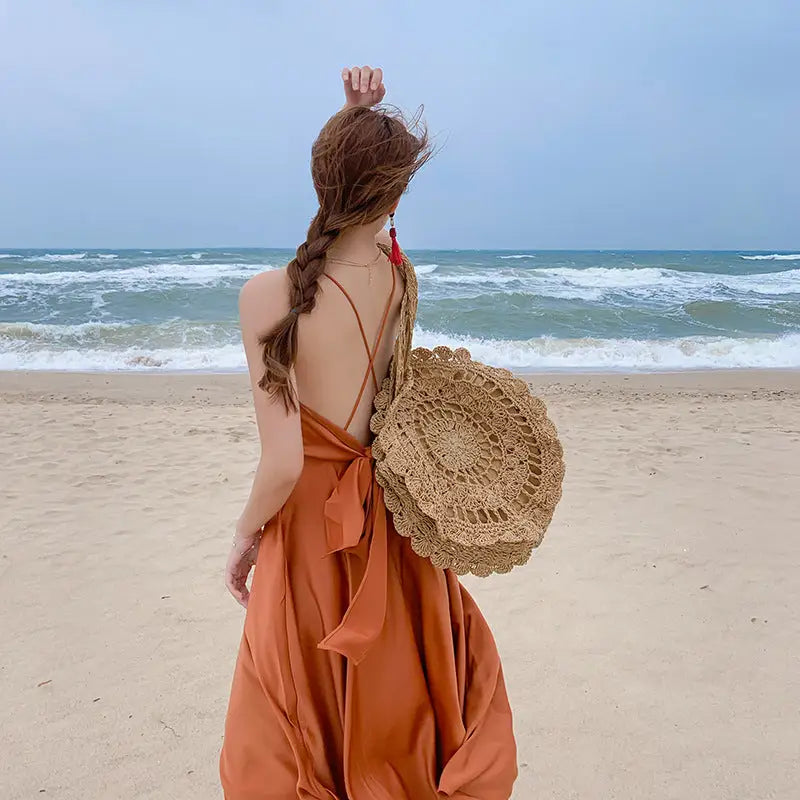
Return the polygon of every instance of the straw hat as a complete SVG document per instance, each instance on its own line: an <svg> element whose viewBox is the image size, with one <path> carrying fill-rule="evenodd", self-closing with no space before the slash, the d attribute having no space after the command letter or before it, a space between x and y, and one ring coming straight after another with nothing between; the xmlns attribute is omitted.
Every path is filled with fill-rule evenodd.
<svg viewBox="0 0 800 800"><path fill-rule="evenodd" d="M563 450L542 401L532 396L526 383L505 370L474 361L467 350L443 347L410 349L417 304L417 283L411 263L404 257L405 294L402 301L400 327L389 374L375 400L375 410L371 422L377 482L383 487L386 506L392 512L396 531L410 538L413 550L439 567L484 576L494 572L506 572L526 562L542 540L560 497L564 473Z"/></svg>

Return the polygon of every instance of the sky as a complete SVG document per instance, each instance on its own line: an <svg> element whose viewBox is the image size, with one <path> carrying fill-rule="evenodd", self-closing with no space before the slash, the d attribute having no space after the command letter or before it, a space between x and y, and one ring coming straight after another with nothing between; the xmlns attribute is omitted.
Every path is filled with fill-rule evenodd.
<svg viewBox="0 0 800 800"><path fill-rule="evenodd" d="M0 0L0 247L130 247L297 246L317 206L308 170L310 147L321 126L342 104L340 69L346 65L377 64L385 70L388 101L408 111L423 108L438 154L414 180L397 213L398 237L406 248L579 249L798 249L800 240L800 4L797 0L537 0L362 3L295 0L210 2L170 0Z"/></svg>

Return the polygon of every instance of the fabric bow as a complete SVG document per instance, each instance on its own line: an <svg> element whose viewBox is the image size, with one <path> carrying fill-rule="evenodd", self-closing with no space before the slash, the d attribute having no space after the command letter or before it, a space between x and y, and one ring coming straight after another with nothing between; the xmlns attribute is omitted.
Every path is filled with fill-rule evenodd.
<svg viewBox="0 0 800 800"><path fill-rule="evenodd" d="M327 545L331 555L357 546L365 536L368 540L368 553L364 574L339 625L318 644L319 648L338 652L357 664L361 661L381 632L385 618L387 602L387 521L381 486L376 483L370 449L366 449L348 464L324 506Z"/></svg>

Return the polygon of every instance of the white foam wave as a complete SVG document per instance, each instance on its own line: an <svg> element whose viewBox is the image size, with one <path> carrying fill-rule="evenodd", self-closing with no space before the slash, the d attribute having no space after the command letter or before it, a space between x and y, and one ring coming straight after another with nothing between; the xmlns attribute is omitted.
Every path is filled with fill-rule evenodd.
<svg viewBox="0 0 800 800"><path fill-rule="evenodd" d="M150 371L154 370L171 371L187 370L216 371L241 370L247 366L241 345L223 345L218 347L190 349L178 348L161 348L148 350L138 347L115 349L52 349L0 351L0 370L58 370L81 371Z"/></svg>
<svg viewBox="0 0 800 800"><path fill-rule="evenodd" d="M617 268L592 267L583 269L561 268L541 268L528 273L533 276L545 275L561 279L573 285L591 288L621 288L649 286L659 283L671 273L677 276L688 274L660 268L637 268L633 269Z"/></svg>
<svg viewBox="0 0 800 800"><path fill-rule="evenodd" d="M478 339L419 330L415 332L414 344L427 347L443 344L450 347L466 347L477 360L516 370L567 369L630 370L667 370L733 368L800 368L800 333L774 338L687 337L661 340L610 339L557 339L545 337L519 341Z"/></svg>
<svg viewBox="0 0 800 800"><path fill-rule="evenodd" d="M602 295L611 292L623 292L636 297L649 297L681 302L704 299L716 299L721 291L769 295L800 294L800 270L788 270L759 274L737 275L683 271L664 268L647 267L630 269L593 267L585 269L555 268L536 269L527 273L530 277L526 279L529 290L544 295L552 296L551 288L556 285L598 290Z"/></svg>
<svg viewBox="0 0 800 800"><path fill-rule="evenodd" d="M25 260L29 262L60 262L79 261L83 259L88 255L85 251L80 253L54 254L47 253L43 255L29 256Z"/></svg>
<svg viewBox="0 0 800 800"><path fill-rule="evenodd" d="M637 298L667 299L678 302L718 298L720 291L776 295L800 293L800 270L788 270L760 274L732 275L718 273L690 272L657 267L619 268L593 267L580 269L564 267L529 269L486 269L480 272L443 273L437 272L428 279L438 284L471 287L483 287L565 299L601 300L608 293L624 293Z"/></svg>
<svg viewBox="0 0 800 800"><path fill-rule="evenodd" d="M533 294L561 299L600 300L604 294L603 290L595 287L574 285L564 280L544 280L540 277L536 279L534 271L488 270L479 273L443 274L436 273L428 278L430 282L469 289L472 293L498 290L503 293L514 292Z"/></svg>
<svg viewBox="0 0 800 800"><path fill-rule="evenodd" d="M0 290L5 286L45 286L62 287L75 284L94 284L99 283L108 288L122 288L127 291L146 291L156 286L181 285L213 285L224 280L245 279L261 271L276 268L269 264L225 263L188 264L184 262L146 265L121 269L80 270L10 273L0 276Z"/></svg>
<svg viewBox="0 0 800 800"><path fill-rule="evenodd" d="M781 272L777 272L738 276L720 276L720 283L736 291L778 295L789 294L800 294L800 269L794 269Z"/></svg>
<svg viewBox="0 0 800 800"><path fill-rule="evenodd" d="M414 345L430 347L442 344L452 347L467 347L475 359L514 370L591 369L606 371L633 371L735 368L800 368L800 333L771 338L686 337L666 340L596 339L591 338L561 339L542 337L529 340L494 340L452 335L417 329L414 338ZM48 337L38 337L35 342L18 339L11 341L0 334L0 370L169 370L225 371L245 369L245 360L241 345L229 343L196 347L176 346L143 347L140 343L132 346L118 340L113 347L97 347L96 340L87 342L88 346L60 347ZM101 323L84 323L95 327Z"/></svg>
<svg viewBox="0 0 800 800"><path fill-rule="evenodd" d="M64 336L78 336L90 333L103 333L131 328L136 323L128 322L107 322L89 321L87 322L61 325L46 323L20 322L0 322L0 338L12 339L41 338L48 338L56 340Z"/></svg>
<svg viewBox="0 0 800 800"><path fill-rule="evenodd" d="M523 254L516 254L510 255L499 256L500 259L508 260L511 259L532 259L537 257L535 255Z"/></svg>
<svg viewBox="0 0 800 800"><path fill-rule="evenodd" d="M196 253L192 253L190 257L193 259L197 260L202 258L205 254L205 252L194 252Z"/></svg>
<svg viewBox="0 0 800 800"><path fill-rule="evenodd" d="M99 253L91 256L93 258L104 260L113 260L118 258L118 254L110 253Z"/></svg>
<svg viewBox="0 0 800 800"><path fill-rule="evenodd" d="M766 255L740 255L740 258L747 260L786 260L791 261L800 260L800 254L770 254Z"/></svg>
<svg viewBox="0 0 800 800"><path fill-rule="evenodd" d="M659 267L619 268L593 267L583 269L556 267L443 271L439 264L417 264L417 273L426 285L462 289L469 293L518 293L561 299L603 301L608 294L621 294L635 300L664 300L670 303L684 303L699 300L729 299L731 293L774 296L800 294L800 269L744 275L684 271ZM154 263L123 268L14 272L0 275L0 295L14 297L20 290L39 291L47 287L60 288L75 284L96 284L97 288L136 292L178 285L212 286L238 280L245 280L260 271L276 268L269 264L201 262L198 258L171 263ZM59 259L88 262L81 254L56 254ZM117 254L100 254L95 258L116 258Z"/></svg>
<svg viewBox="0 0 800 800"><path fill-rule="evenodd" d="M13 254L9 254L4 253L0 254L0 259L8 259L17 258L18 256Z"/></svg>
<svg viewBox="0 0 800 800"><path fill-rule="evenodd" d="M433 279L438 283L443 284L470 285L494 285L503 286L520 280L520 276L498 271L487 271L482 273L471 273L443 275L435 275Z"/></svg>
<svg viewBox="0 0 800 800"><path fill-rule="evenodd" d="M103 322L95 321L63 325L25 322L15 323L0 323L0 369L37 369L102 370L153 369L181 370L186 369L228 370L243 367L245 363L235 324L189 323L175 319L157 324L147 325L128 322Z"/></svg>

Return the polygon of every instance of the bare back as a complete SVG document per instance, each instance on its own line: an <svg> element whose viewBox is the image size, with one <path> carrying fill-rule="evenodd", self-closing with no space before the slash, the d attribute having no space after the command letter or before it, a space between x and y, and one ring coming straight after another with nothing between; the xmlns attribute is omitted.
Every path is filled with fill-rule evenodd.
<svg viewBox="0 0 800 800"><path fill-rule="evenodd" d="M404 287L401 272L392 266L385 255L371 270L371 281L368 269L329 263L325 268L326 275L320 278L316 304L313 312L300 318L298 330L298 350L295 365L295 375L300 402L350 433L366 446L371 440L369 425L375 393L387 374L396 338ZM374 354L374 379L366 343ZM359 401L358 396L363 384L363 391Z"/></svg>

